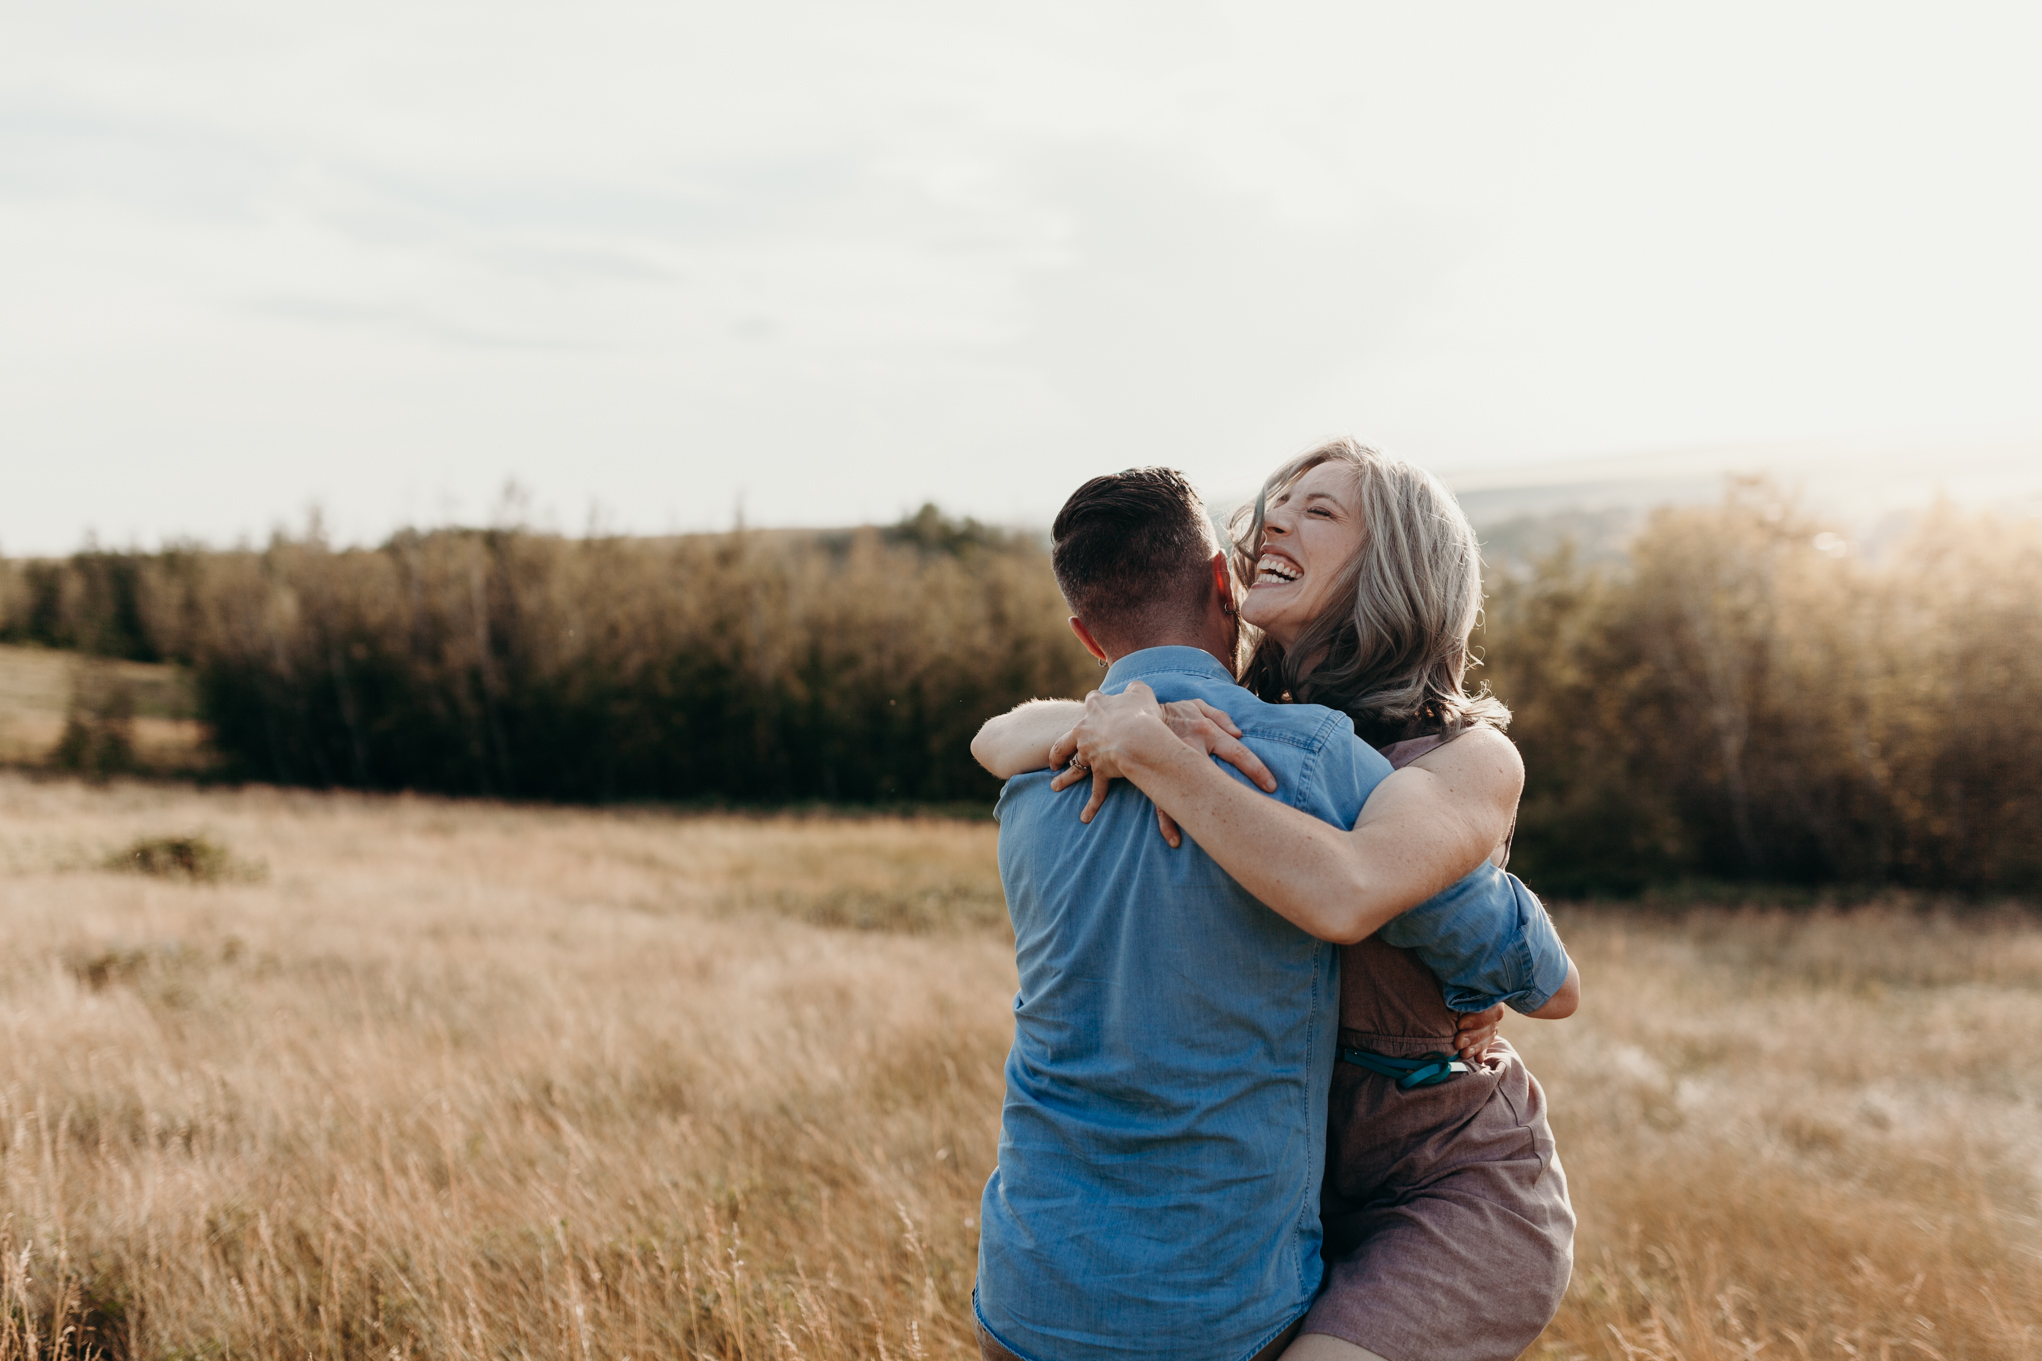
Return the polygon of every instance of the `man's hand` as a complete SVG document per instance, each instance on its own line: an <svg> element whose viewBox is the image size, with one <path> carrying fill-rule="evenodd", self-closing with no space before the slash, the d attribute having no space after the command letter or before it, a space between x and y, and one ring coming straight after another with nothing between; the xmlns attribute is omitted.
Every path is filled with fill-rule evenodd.
<svg viewBox="0 0 2042 1361"><path fill-rule="evenodd" d="M1459 1014L1454 1050L1463 1060L1475 1064L1485 1058L1489 1044L1496 1038L1500 1022L1505 1013L1505 1008L1501 1003L1482 1012Z"/></svg>
<svg viewBox="0 0 2042 1361"><path fill-rule="evenodd" d="M1265 792L1274 792L1278 782L1262 761L1240 741L1241 730L1227 713L1198 698L1158 705L1148 687L1136 681L1121 696L1087 695L1085 718L1051 747L1052 766L1063 766L1051 783L1057 792L1089 777L1094 788L1080 818L1088 823L1104 801L1112 779L1122 775L1115 758L1127 719L1155 716L1188 747L1232 764ZM1182 845L1181 832L1174 820L1159 805L1157 812L1159 830L1172 849Z"/></svg>

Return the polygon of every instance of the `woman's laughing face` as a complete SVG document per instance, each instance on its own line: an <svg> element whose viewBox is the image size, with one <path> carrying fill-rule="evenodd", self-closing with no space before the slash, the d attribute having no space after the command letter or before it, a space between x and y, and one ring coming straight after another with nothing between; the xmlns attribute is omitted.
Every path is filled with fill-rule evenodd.
<svg viewBox="0 0 2042 1361"><path fill-rule="evenodd" d="M1241 610L1242 620L1261 629L1287 649L1329 604L1342 572L1362 545L1363 533L1355 471L1343 462L1319 463L1267 503L1256 568Z"/></svg>

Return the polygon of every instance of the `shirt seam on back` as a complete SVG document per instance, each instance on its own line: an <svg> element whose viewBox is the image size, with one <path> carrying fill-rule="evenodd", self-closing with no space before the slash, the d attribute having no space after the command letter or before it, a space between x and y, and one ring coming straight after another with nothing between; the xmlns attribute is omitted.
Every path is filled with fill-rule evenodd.
<svg viewBox="0 0 2042 1361"><path fill-rule="evenodd" d="M1167 667L1133 673L1116 679L1116 683L1121 680L1132 683L1150 676L1181 675L1207 680L1222 680L1225 684L1238 687L1237 683L1230 677L1224 677L1223 671L1190 670L1172 667Z"/></svg>
<svg viewBox="0 0 2042 1361"><path fill-rule="evenodd" d="M1258 725L1240 724L1243 737L1285 745L1309 753L1315 754L1323 749L1323 743L1282 729L1266 729Z"/></svg>

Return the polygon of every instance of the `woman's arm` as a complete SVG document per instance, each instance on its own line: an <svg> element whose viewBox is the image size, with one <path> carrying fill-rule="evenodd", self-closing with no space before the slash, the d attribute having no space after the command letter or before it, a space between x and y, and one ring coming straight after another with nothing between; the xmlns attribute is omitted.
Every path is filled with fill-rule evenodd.
<svg viewBox="0 0 2042 1361"><path fill-rule="evenodd" d="M1080 700L1038 699L1027 700L1010 711L987 720L971 743L970 753L988 772L1004 780L1026 772L1050 768L1051 745L1083 717L1084 707Z"/></svg>
<svg viewBox="0 0 2042 1361"><path fill-rule="evenodd" d="M1085 705L1080 701L1033 699L987 721L971 744L971 753L987 771L1001 779L1062 764L1052 756L1053 745L1084 717ZM1277 783L1265 764L1239 740L1242 732L1227 713L1201 700L1191 699L1160 705L1162 723L1188 748L1227 761L1266 791L1274 792ZM1158 818L1173 846L1178 843L1165 817Z"/></svg>
<svg viewBox="0 0 2042 1361"><path fill-rule="evenodd" d="M1362 940L1398 914L1444 890L1484 863L1509 826L1522 785L1522 763L1506 737L1488 727L1475 727L1384 780L1372 794L1351 833L1253 792L1216 769L1206 757L1178 740L1164 723L1151 690L1138 683L1119 696L1088 696L1084 718L1058 747L1074 747L1094 781L1092 800L1081 815L1088 822L1114 776L1129 778L1257 899L1314 936L1341 944ZM1058 776L1059 787L1086 776L1081 770Z"/></svg>

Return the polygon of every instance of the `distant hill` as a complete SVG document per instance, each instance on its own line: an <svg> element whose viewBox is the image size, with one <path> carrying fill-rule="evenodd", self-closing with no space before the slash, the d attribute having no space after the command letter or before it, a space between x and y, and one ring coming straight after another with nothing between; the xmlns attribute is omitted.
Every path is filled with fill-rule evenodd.
<svg viewBox="0 0 2042 1361"><path fill-rule="evenodd" d="M1570 539L1587 559L1616 559L1653 507L1716 503L1731 476L1770 476L1790 498L1871 553L1897 537L1918 513L1940 499L2017 516L2042 517L2042 444L1949 448L1853 448L1830 444L1688 450L1464 470L1445 475L1482 537L1491 568L1517 571Z"/></svg>

